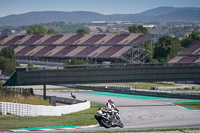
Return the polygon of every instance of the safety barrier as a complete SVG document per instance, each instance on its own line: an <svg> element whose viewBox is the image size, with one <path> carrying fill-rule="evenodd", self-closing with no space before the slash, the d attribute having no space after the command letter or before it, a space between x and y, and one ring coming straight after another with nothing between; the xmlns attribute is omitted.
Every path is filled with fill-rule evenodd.
<svg viewBox="0 0 200 133"><path fill-rule="evenodd" d="M123 89L109 88L108 87L106 88L105 86L103 87L87 86L79 85L75 88L82 89L89 89L97 91L111 92L118 93L130 94L137 95L143 95L148 96L163 97L172 98L189 99L200 99L200 93L196 92L184 92L168 91L160 91L148 90L150 91L146 90L147 91L143 90L144 91L136 90Z"/></svg>
<svg viewBox="0 0 200 133"><path fill-rule="evenodd" d="M78 112L90 108L90 101L86 101L86 102L74 104L73 105L55 106L36 105L24 104L15 103L7 102L0 102L0 111L3 115L10 114L20 116L61 116L63 114L67 114L75 112Z"/></svg>
<svg viewBox="0 0 200 133"><path fill-rule="evenodd" d="M151 87L151 90L180 90L183 89L181 90L188 89L192 89L199 88L199 86L175 86L171 87Z"/></svg>
<svg viewBox="0 0 200 133"><path fill-rule="evenodd" d="M88 89L99 91L101 91L104 90L102 91L107 90L130 90L133 88L129 86L111 86L113 85L109 86L89 86L79 85L74 88L78 88L77 87L80 89L85 89L85 87Z"/></svg>

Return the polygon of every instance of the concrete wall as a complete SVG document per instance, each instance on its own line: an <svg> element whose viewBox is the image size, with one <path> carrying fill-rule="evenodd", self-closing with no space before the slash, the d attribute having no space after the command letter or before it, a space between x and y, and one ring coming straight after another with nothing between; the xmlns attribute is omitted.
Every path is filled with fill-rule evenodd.
<svg viewBox="0 0 200 133"><path fill-rule="evenodd" d="M13 115L24 116L61 116L63 114L67 114L75 112L77 112L91 108L90 107L90 101L85 102L71 105L57 106L52 106L38 105L22 104L16 103L4 102L0 102L0 113L1 111L3 115L7 115L5 114L10 113Z"/></svg>

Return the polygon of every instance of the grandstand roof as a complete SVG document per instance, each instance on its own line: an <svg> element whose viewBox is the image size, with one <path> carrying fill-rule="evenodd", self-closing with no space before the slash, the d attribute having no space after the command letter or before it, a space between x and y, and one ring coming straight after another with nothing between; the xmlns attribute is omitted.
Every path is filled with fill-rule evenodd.
<svg viewBox="0 0 200 133"><path fill-rule="evenodd" d="M26 56L43 57L71 57L86 58L90 57L97 58L118 58L128 51L133 47L137 47L148 38L150 37L150 34L122 34L118 35L114 34L84 34L86 35L80 34L66 34L62 35L58 34L60 35L30 35L8 36L4 36L0 37L0 49L5 46L10 46L15 50L16 56L21 57Z"/></svg>
<svg viewBox="0 0 200 133"><path fill-rule="evenodd" d="M191 44L186 48L177 56L173 58L173 59L168 62L169 63L200 63L200 41L195 41L197 42L194 42Z"/></svg>

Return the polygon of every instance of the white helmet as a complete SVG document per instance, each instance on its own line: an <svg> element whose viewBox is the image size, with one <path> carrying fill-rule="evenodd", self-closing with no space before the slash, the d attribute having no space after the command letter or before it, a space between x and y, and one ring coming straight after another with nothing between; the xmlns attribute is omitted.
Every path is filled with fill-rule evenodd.
<svg viewBox="0 0 200 133"><path fill-rule="evenodd" d="M110 103L114 103L113 100L109 99L108 102Z"/></svg>

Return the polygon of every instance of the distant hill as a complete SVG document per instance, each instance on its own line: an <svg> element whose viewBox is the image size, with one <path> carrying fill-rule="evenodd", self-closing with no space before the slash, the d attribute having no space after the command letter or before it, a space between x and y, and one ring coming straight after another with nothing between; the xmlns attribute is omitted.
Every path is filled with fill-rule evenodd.
<svg viewBox="0 0 200 133"><path fill-rule="evenodd" d="M152 9L142 12L141 14L140 12L140 15L149 16L158 16L167 14L182 10L196 11L200 11L200 8L192 7L160 7Z"/></svg>
<svg viewBox="0 0 200 133"><path fill-rule="evenodd" d="M79 11L73 12L69 12L51 11L44 11L40 12L32 12L16 15L11 15L4 17L0 18L0 26L9 25L15 26L18 25L29 25L42 23L55 22L63 22L70 23L68 22L75 23L85 23L90 22L94 20L105 20L106 16L98 13L92 12Z"/></svg>
<svg viewBox="0 0 200 133"><path fill-rule="evenodd" d="M162 23L163 23L180 20L183 21L200 21L200 8L190 7L185 8L165 7L160 7L145 11L141 13L133 14L121 14L105 15L93 12L80 11L72 12L47 11L39 12L32 12L16 15L11 15L4 17L0 18L0 26L9 26L7 25L14 26L29 25L36 24L52 22L59 22L61 21L67 23L71 22L72 23L87 23L93 21L111 21L109 20L116 21L122 21L143 22L149 22L156 21Z"/></svg>

